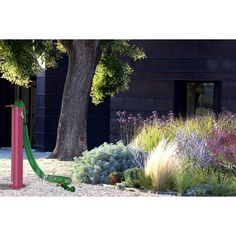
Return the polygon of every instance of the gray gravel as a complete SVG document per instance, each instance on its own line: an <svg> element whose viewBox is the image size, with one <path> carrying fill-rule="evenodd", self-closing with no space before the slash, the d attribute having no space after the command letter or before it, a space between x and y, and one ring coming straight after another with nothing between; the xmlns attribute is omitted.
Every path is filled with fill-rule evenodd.
<svg viewBox="0 0 236 236"><path fill-rule="evenodd" d="M21 189L15 190L11 189L10 185L11 181L10 177L11 167L11 163L9 159L0 159L0 196L65 196L76 196L85 197L89 196L96 197L101 197L105 196L112 197L125 196L123 197L138 196L156 196L158 195L148 192L142 192L136 189L122 190L118 189L111 185L101 185L79 184L73 181L73 184L77 190L73 193L67 191L53 183L48 182L37 177L31 168L27 160L23 160L24 172L24 183L25 187ZM74 162L66 162L60 161L53 159L49 159L41 158L37 160L37 162L41 168L46 174L71 176L74 181L73 176Z"/></svg>
<svg viewBox="0 0 236 236"><path fill-rule="evenodd" d="M57 197L55 196L63 197L67 196L72 197L118 197L118 196L125 197L139 196L146 197L158 196L149 192L142 192L138 190L133 189L127 190L123 190L117 189L113 186L109 185L101 185L79 184L74 184L76 191L73 193L67 191L60 187L56 186L56 184L52 183L42 180L36 176L27 176L24 181L25 187L21 189L16 190L10 189L10 177L0 177L0 196L9 196L13 197L20 196L48 196Z"/></svg>
<svg viewBox="0 0 236 236"><path fill-rule="evenodd" d="M11 148L9 147L1 147L0 150L0 159L11 159ZM34 156L36 159L48 156L52 153L50 152L41 152L37 151L34 149L32 149L32 152ZM27 159L26 154L24 148L23 150L23 158L26 159Z"/></svg>

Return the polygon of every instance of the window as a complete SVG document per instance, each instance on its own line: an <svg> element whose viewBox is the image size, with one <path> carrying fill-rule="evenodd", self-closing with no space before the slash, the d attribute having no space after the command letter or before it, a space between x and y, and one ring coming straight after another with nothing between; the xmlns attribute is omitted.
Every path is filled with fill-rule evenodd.
<svg viewBox="0 0 236 236"><path fill-rule="evenodd" d="M186 114L187 116L198 115L204 115L209 110L213 110L214 108L214 83L187 83L186 104Z"/></svg>
<svg viewBox="0 0 236 236"><path fill-rule="evenodd" d="M213 82L207 81L203 82L197 81L175 81L175 87L174 112L176 116L182 116L182 117L198 115L203 115L209 110L213 110L217 115L221 110L221 91L222 89L221 82Z"/></svg>

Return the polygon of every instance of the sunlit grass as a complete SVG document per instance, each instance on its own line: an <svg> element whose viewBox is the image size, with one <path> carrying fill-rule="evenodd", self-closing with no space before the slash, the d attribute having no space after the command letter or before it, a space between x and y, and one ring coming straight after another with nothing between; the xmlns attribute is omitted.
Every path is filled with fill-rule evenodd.
<svg viewBox="0 0 236 236"><path fill-rule="evenodd" d="M187 119L179 118L175 118L175 119L162 122L155 122L150 124L144 125L137 135L134 138L131 143L135 145L143 148L147 151L152 151L157 144L158 144L162 137L171 140L174 138L177 130L180 129L187 133L193 132L201 137L205 137L211 133L213 128L216 123L216 119L213 114L209 113L209 114L205 116L193 117Z"/></svg>
<svg viewBox="0 0 236 236"><path fill-rule="evenodd" d="M166 186L171 178L176 169L178 164L177 161L176 154L177 148L175 144L167 142L164 138L158 144L156 148L152 151L146 162L145 167L145 174L146 176L151 178L152 182L152 187L156 190L161 190L166 188Z"/></svg>

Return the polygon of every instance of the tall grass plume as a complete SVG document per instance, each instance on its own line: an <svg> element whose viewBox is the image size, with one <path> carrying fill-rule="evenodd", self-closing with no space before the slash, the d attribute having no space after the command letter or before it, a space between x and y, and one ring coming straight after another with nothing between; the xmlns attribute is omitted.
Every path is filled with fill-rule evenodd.
<svg viewBox="0 0 236 236"><path fill-rule="evenodd" d="M161 190L166 188L166 186L169 182L178 165L177 154L177 147L175 143L169 142L165 139L162 139L150 154L145 164L145 174L146 176L151 178L152 182L152 187L157 190Z"/></svg>

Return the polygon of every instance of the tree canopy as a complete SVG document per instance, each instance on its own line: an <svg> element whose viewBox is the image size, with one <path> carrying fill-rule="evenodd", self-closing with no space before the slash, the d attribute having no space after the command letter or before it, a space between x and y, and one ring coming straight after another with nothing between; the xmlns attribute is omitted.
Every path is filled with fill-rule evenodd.
<svg viewBox="0 0 236 236"><path fill-rule="evenodd" d="M29 87L30 83L30 75L35 75L40 71L42 63L45 63L46 67L52 67L56 66L56 62L62 52L61 48L57 46L57 42L53 42L52 40L0 40L0 71L3 78L19 86Z"/></svg>
<svg viewBox="0 0 236 236"><path fill-rule="evenodd" d="M0 71L2 75L1 77L19 86L27 87L30 86L30 75L35 75L41 70L41 66L43 63L47 67L56 67L58 59L66 52L59 40L0 40ZM136 60L145 58L145 54L143 50L136 46L130 44L128 40L101 40L99 43L99 57L93 79L91 91L90 95L91 95L93 103L97 104L103 101L106 96L114 96L120 91L127 90L130 79L130 77L133 71L127 60L123 59L130 58L135 61Z"/></svg>
<svg viewBox="0 0 236 236"><path fill-rule="evenodd" d="M99 47L101 52L101 56L94 75L91 93L93 103L97 104L103 101L104 97L108 95L112 96L116 95L119 91L123 91L128 89L128 85L130 80L130 76L133 71L129 63L122 60L122 57L130 58L136 60L145 58L145 54L143 50L139 48L134 45L130 45L127 40L110 40L108 41L101 41Z"/></svg>

